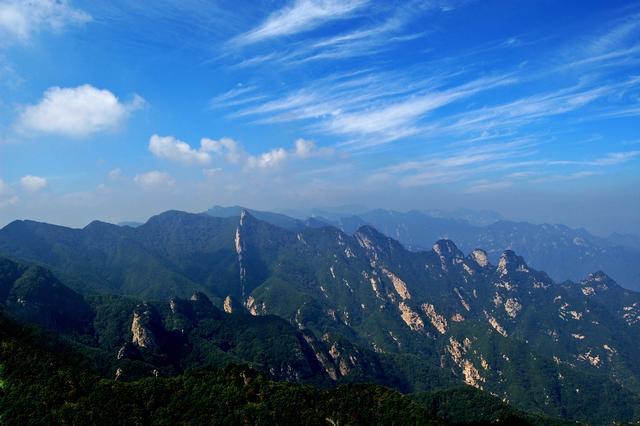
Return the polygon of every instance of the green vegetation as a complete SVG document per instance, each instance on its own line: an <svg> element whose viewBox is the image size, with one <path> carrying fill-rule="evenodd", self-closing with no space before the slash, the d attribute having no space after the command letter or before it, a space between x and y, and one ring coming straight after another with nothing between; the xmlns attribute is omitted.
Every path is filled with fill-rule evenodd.
<svg viewBox="0 0 640 426"><path fill-rule="evenodd" d="M229 367L224 370L207 369L195 370L170 378L148 378L131 382L122 382L104 379L80 367L85 362L61 342L34 329L21 326L12 321L0 316L0 358L5 366L6 384L0 399L0 419L3 424L149 424L202 423L215 424L326 424L329 420L337 424L440 424L439 420L429 414L418 404L396 392L376 385L346 385L333 390L319 390L310 386L271 382L256 372L243 367ZM57 352L51 351L54 345L58 348Z"/></svg>
<svg viewBox="0 0 640 426"><path fill-rule="evenodd" d="M0 364L0 391L4 390L6 386L6 381L4 377L4 365L2 364Z"/></svg>
<svg viewBox="0 0 640 426"><path fill-rule="evenodd" d="M471 387L462 387L434 392L423 392L410 395L416 401L432 415L440 418L451 424L470 424L477 423L486 424L529 425L561 425L570 423L544 417L532 415L513 408L495 397Z"/></svg>
<svg viewBox="0 0 640 426"><path fill-rule="evenodd" d="M546 274L531 269L514 252L506 252L499 268L463 255L451 241L441 240L434 251L412 252L368 226L351 236L331 227L303 228L292 232L252 218L218 218L169 211L134 229L95 222L80 231L32 222L17 222L0 230L0 251L25 260L21 264L0 258L0 302L11 315L54 331L67 343L81 372L109 379L107 389L157 385L179 393L191 389L190 374L219 375L219 370L241 364L259 372L266 384L270 380L317 386L333 393L345 384L367 383L380 385L405 393L418 393L430 411L433 403L452 416L449 421L466 422L462 411L477 411L484 422L494 418L478 407L486 403L488 413L507 420L511 407L538 415L595 423L628 422L640 419L640 363L636 362L640 337L640 295L622 289L602 273L580 283L553 283ZM483 388L480 394L450 390L465 382ZM222 299L230 299L233 313L222 312ZM435 392L452 392L459 405L449 405L448 393L433 396ZM242 250L242 265L236 250L236 233ZM107 394L97 378L93 386ZM490 393L499 399L481 402ZM119 383L111 383L118 370ZM240 266L245 272L241 283Z"/></svg>

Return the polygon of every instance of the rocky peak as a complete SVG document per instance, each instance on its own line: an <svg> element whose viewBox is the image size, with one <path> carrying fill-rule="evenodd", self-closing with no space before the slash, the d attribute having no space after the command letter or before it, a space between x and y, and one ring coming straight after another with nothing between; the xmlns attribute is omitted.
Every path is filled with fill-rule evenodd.
<svg viewBox="0 0 640 426"><path fill-rule="evenodd" d="M162 327L161 320L157 312L149 305L145 303L137 306L134 311L131 325L132 339L132 343L138 347L152 350L158 347L159 342L158 335L158 330Z"/></svg>
<svg viewBox="0 0 640 426"><path fill-rule="evenodd" d="M367 248L372 248L369 246L374 245L387 239L387 237L382 234L376 229L369 225L362 225L354 234L354 235L362 247Z"/></svg>
<svg viewBox="0 0 640 426"><path fill-rule="evenodd" d="M381 246L379 243L383 237L377 230L370 226L366 225L361 227L355 232L354 236L360 246L366 250L370 257L372 262L376 262L378 257L378 253L382 252Z"/></svg>
<svg viewBox="0 0 640 426"><path fill-rule="evenodd" d="M589 273L587 277L580 282L582 289L583 293L586 295L592 294L596 289L601 290L608 290L611 285L616 283L606 274L602 271L597 271L593 273Z"/></svg>
<svg viewBox="0 0 640 426"><path fill-rule="evenodd" d="M238 308L237 303L230 297L232 296L226 296L223 303L223 308L226 313L231 314L237 310Z"/></svg>
<svg viewBox="0 0 640 426"><path fill-rule="evenodd" d="M597 272L589 273L588 276L581 282L605 282L613 280L607 275L607 274L602 271L595 271Z"/></svg>
<svg viewBox="0 0 640 426"><path fill-rule="evenodd" d="M486 267L489 263L488 257L486 251L485 251L481 249L474 249L469 256L470 259L475 262L478 266L482 268Z"/></svg>
<svg viewBox="0 0 640 426"><path fill-rule="evenodd" d="M439 257L441 262L442 268L446 270L447 266L452 265L458 264L462 263L464 259L464 255L451 240L441 239L436 242L433 246L433 250Z"/></svg>
<svg viewBox="0 0 640 426"><path fill-rule="evenodd" d="M502 253L498 265L497 270L502 276L508 273L517 272L529 272L528 266L522 257L517 255L513 250L507 250Z"/></svg>
<svg viewBox="0 0 640 426"><path fill-rule="evenodd" d="M255 216L249 211L243 208L240 212L239 219L238 228L251 228L256 226L262 221Z"/></svg>

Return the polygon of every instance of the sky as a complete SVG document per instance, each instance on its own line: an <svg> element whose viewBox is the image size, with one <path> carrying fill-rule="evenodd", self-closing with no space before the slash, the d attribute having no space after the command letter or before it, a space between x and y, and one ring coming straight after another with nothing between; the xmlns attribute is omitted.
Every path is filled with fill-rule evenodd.
<svg viewBox="0 0 640 426"><path fill-rule="evenodd" d="M0 226L20 218L80 227L95 219L113 222L140 221L167 209L202 211L213 205L239 205L268 210L323 208L351 205L399 210L472 208L495 210L510 219L580 226L600 235L616 232L640 234L640 3L631 1L484 0L384 1L362 0L258 0L249 2L190 0L124 1L0 0Z"/></svg>

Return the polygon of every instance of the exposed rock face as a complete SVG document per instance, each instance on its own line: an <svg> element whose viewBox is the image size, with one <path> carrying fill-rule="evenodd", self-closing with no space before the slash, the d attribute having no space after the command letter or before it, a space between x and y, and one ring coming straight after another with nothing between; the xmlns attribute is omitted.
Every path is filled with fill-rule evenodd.
<svg viewBox="0 0 640 426"><path fill-rule="evenodd" d="M384 300L380 291L380 282L377 276L372 276L370 277L370 281L372 288L372 289L378 299L383 300Z"/></svg>
<svg viewBox="0 0 640 426"><path fill-rule="evenodd" d="M410 307L403 302L401 302L398 307L401 312L401 317L410 329L415 331L424 330L424 322L418 313L414 312Z"/></svg>
<svg viewBox="0 0 640 426"><path fill-rule="evenodd" d="M588 349L590 350L583 354L579 354L576 359L580 361L585 361L589 363L591 366L595 367L599 367L601 362L600 356L598 355L592 355L592 349Z"/></svg>
<svg viewBox="0 0 640 426"><path fill-rule="evenodd" d="M586 296L592 296L598 292L600 292L608 290L611 283L614 281L602 271L597 271L597 272L588 274L586 278L580 282L581 288L582 293Z"/></svg>
<svg viewBox="0 0 640 426"><path fill-rule="evenodd" d="M452 321L457 322L462 322L464 321L464 317L459 313L455 313L451 318Z"/></svg>
<svg viewBox="0 0 640 426"><path fill-rule="evenodd" d="M158 337L154 329L158 322L157 314L148 304L140 304L134 312L131 325L132 339L132 343L138 347L152 350L158 347Z"/></svg>
<svg viewBox="0 0 640 426"><path fill-rule="evenodd" d="M507 250L502 253L500 258L497 270L503 276L509 273L518 272L530 272L523 258L517 255L511 250Z"/></svg>
<svg viewBox="0 0 640 426"><path fill-rule="evenodd" d="M314 338L312 334L303 332L302 334L304 339L309 346L312 350L317 360L320 364L326 373L332 380L336 381L338 378L340 373L338 371L335 367L331 359L331 356L327 354L323 351L321 346L319 342Z"/></svg>
<svg viewBox="0 0 640 426"><path fill-rule="evenodd" d="M490 315L485 312L485 315L489 323L494 329L495 330L504 337L507 337L508 335L506 331L498 322L494 317Z"/></svg>
<svg viewBox="0 0 640 426"><path fill-rule="evenodd" d="M244 252L244 246L241 233L247 213L243 209L240 216L239 224L236 229L235 240L235 247L238 259L239 267L239 276L241 287L241 297L243 301L245 298L245 284L246 270L243 262Z"/></svg>
<svg viewBox="0 0 640 426"><path fill-rule="evenodd" d="M470 360L464 360L462 364L462 371L465 383L471 386L482 389L480 383L486 381L480 374L478 370Z"/></svg>
<svg viewBox="0 0 640 426"><path fill-rule="evenodd" d="M466 311L470 311L470 306L468 302L465 299L458 288L454 288L454 291L460 300L460 302L462 305L466 310Z"/></svg>
<svg viewBox="0 0 640 426"><path fill-rule="evenodd" d="M393 273L385 268L382 268L382 272L390 279L396 291L400 297L404 300L410 299L411 295L407 287L406 283Z"/></svg>
<svg viewBox="0 0 640 426"><path fill-rule="evenodd" d="M504 308L507 314L512 318L516 318L516 317L521 310L522 306L518 300L514 298L508 298L504 304Z"/></svg>
<svg viewBox="0 0 640 426"><path fill-rule="evenodd" d="M444 271L447 271L449 266L452 266L458 264L463 263L464 259L464 255L451 240L438 240L433 246L433 251L440 257L441 266Z"/></svg>
<svg viewBox="0 0 640 426"><path fill-rule="evenodd" d="M447 349L453 362L460 368L465 383L476 388L482 388L481 384L487 380L481 376L478 370L471 361L466 357L471 347L471 341L467 338L461 343L453 337L450 337ZM485 370L489 367L485 360L481 356L481 364Z"/></svg>
<svg viewBox="0 0 640 426"><path fill-rule="evenodd" d="M232 300L230 296L227 296L224 300L223 308L226 313L233 313L233 305Z"/></svg>
<svg viewBox="0 0 640 426"><path fill-rule="evenodd" d="M424 303L421 307L429 319L431 323L441 334L445 334L447 329L447 321L445 317L437 313L434 306L428 303Z"/></svg>
<svg viewBox="0 0 640 426"><path fill-rule="evenodd" d="M483 268L490 264L489 263L488 257L486 252L484 250L480 249L474 249L470 255L471 259L479 266Z"/></svg>
<svg viewBox="0 0 640 426"><path fill-rule="evenodd" d="M250 313L255 316L260 315L266 315L267 312L265 303L259 303L252 297L254 296L249 296L245 302L245 306Z"/></svg>
<svg viewBox="0 0 640 426"><path fill-rule="evenodd" d="M132 343L127 342L119 348L118 352L116 356L118 360L125 359L140 359L140 353L137 347Z"/></svg>

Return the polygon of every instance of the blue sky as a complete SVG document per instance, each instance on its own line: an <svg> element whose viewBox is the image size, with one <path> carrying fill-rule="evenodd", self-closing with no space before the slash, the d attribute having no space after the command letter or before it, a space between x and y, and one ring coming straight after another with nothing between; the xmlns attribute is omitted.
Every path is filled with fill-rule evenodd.
<svg viewBox="0 0 640 426"><path fill-rule="evenodd" d="M140 220L169 208L200 211L214 204L237 204L266 209L325 207L352 204L393 209L458 208L493 209L513 219L583 226L599 234L640 231L640 4L627 1L428 1L304 0L235 2L194 0L142 2L120 1L0 0L0 225L22 217L81 227L94 218L111 221Z"/></svg>

